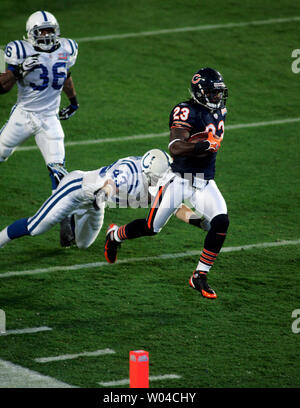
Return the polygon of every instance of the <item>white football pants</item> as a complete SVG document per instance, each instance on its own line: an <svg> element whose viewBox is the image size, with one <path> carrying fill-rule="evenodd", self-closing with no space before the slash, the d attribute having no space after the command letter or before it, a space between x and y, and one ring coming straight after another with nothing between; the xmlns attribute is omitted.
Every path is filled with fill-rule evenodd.
<svg viewBox="0 0 300 408"><path fill-rule="evenodd" d="M188 201L197 212L204 216L206 220L210 222L214 217L220 214L227 214L227 208L226 203L214 180L205 181L199 180L192 183L188 180L176 175L175 177L160 187L153 203L147 219L147 223L148 227L153 229L154 232L159 232L167 222L171 216L181 205L184 201ZM199 186L194 188L193 184Z"/></svg>
<svg viewBox="0 0 300 408"><path fill-rule="evenodd" d="M87 248L95 241L103 225L105 204L104 202L99 211L95 209L91 201L87 199L82 189L82 183L84 172L80 171L72 171L62 179L54 193L47 199L34 216L28 218L27 228L31 236L39 235L47 231L68 216L74 215L75 225L75 237L76 245L80 248Z"/></svg>
<svg viewBox="0 0 300 408"><path fill-rule="evenodd" d="M0 162L5 161L13 152L17 146L18 146L28 139L31 135L35 136L36 143L40 150L47 166L50 163L58 163L63 164L65 159L64 134L61 124L56 114L48 116L49 115L26 111L24 110L16 104L12 109L8 120L0 131Z"/></svg>

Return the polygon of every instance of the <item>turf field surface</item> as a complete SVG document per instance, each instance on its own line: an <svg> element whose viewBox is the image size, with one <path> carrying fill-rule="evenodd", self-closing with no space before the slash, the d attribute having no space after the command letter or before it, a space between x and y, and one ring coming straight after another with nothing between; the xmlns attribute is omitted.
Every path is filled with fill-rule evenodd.
<svg viewBox="0 0 300 408"><path fill-rule="evenodd" d="M219 295L216 301L207 301L187 285L198 258L195 254L177 258L168 255L201 250L206 234L173 218L158 236L124 243L119 256L120 260L143 258L147 260L70 270L70 266L102 263L105 228L112 221L121 224L146 215L146 209L108 209L105 216L105 225L94 245L86 250L59 248L58 227L39 237L19 239L2 249L0 255L0 274L58 267L54 272L0 278L0 308L5 311L7 330L21 330L25 328L48 327L53 330L0 337L0 358L75 387L102 388L99 384L128 378L129 350L144 349L150 352L150 376L177 375L150 383L151 387L167 388L236 387L276 388L299 387L300 369L297 357L299 335L292 332L292 312L300 308L299 283L299 244L261 247L221 253L210 273L209 282ZM5 0L1 4L1 44L22 38L26 19L34 10L45 9L57 16L63 37L77 39L79 46L78 60L72 71L80 105L79 112L63 124L66 137L66 163L69 171L95 169L129 155L141 155L152 147L167 149L169 112L175 104L188 98L188 87L192 75L203 66L211 66L221 71L229 89L227 129L217 160L216 181L227 202L231 223L224 249L268 242L275 243L299 240L299 76L291 72L292 50L298 48L300 6L291 1L245 1L242 8L237 1L216 1L207 8L196 1L141 1L73 2L52 1L50 6L42 1L15 3ZM50 180L34 139L30 140L0 168L0 229L19 218L32 215L50 193ZM72 354L90 353L111 348L115 353L42 363L35 359ZM0 120L3 125L17 96L15 89L0 98ZM127 140L126 136L161 135ZM64 96L61 104L68 104ZM84 143L91 140L102 143ZM168 254L166 259L157 257Z"/></svg>

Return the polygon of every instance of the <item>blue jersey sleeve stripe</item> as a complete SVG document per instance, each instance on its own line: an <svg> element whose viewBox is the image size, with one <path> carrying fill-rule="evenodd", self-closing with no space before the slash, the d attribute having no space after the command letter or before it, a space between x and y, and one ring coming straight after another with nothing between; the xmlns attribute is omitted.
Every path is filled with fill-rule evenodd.
<svg viewBox="0 0 300 408"><path fill-rule="evenodd" d="M25 59L27 55L26 56L26 51L24 46L22 42L23 41L19 41L21 45L23 53L23 58Z"/></svg>
<svg viewBox="0 0 300 408"><path fill-rule="evenodd" d="M137 183L136 184L137 174L137 169L134 163L127 161L122 161L121 164L123 164L127 166L130 170L132 175L132 180L130 184L129 182L126 184L130 186L128 190L128 194L130 194L133 188L136 187ZM132 163L135 166L133 167L132 168Z"/></svg>
<svg viewBox="0 0 300 408"><path fill-rule="evenodd" d="M71 53L72 56L74 53L74 48L72 43L70 39L68 39L68 41L71 47L72 52Z"/></svg>
<svg viewBox="0 0 300 408"><path fill-rule="evenodd" d="M20 59L20 50L18 45L16 41L14 41L15 46L16 44L17 58Z"/></svg>
<svg viewBox="0 0 300 408"><path fill-rule="evenodd" d="M43 11L41 11L42 14L44 18L45 23L47 21L48 21L46 13Z"/></svg>
<svg viewBox="0 0 300 408"><path fill-rule="evenodd" d="M122 162L125 162L130 163L134 168L136 173L138 173L138 170L135 163L133 163L135 162L129 159L127 159Z"/></svg>
<svg viewBox="0 0 300 408"><path fill-rule="evenodd" d="M120 164L120 165L124 164L128 166L130 169L132 174L137 174L138 171L137 168L133 162L123 160Z"/></svg>
<svg viewBox="0 0 300 408"><path fill-rule="evenodd" d="M75 49L78 49L78 44L75 42L77 41L71 40Z"/></svg>

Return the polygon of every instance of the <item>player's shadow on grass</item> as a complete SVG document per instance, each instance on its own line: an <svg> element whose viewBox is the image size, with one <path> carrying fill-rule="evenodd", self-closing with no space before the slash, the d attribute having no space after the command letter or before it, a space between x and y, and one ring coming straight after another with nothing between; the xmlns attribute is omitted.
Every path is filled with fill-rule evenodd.
<svg viewBox="0 0 300 408"><path fill-rule="evenodd" d="M57 247L57 249L46 249L38 248L23 250L17 251L13 251L9 254L4 257L1 257L0 262L0 272L21 271L45 268L62 265L68 263L69 255L73 258L74 256L74 251L78 251L78 247L64 248Z"/></svg>

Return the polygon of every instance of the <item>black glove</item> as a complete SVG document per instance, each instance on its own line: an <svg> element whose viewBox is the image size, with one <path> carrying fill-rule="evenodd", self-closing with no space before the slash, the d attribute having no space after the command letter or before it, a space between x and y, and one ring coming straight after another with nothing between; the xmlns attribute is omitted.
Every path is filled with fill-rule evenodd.
<svg viewBox="0 0 300 408"><path fill-rule="evenodd" d="M79 106L78 102L76 97L70 99L71 104L68 106L64 108L59 111L59 119L61 120L65 120L69 119L72 115L74 115L77 110L78 110Z"/></svg>

